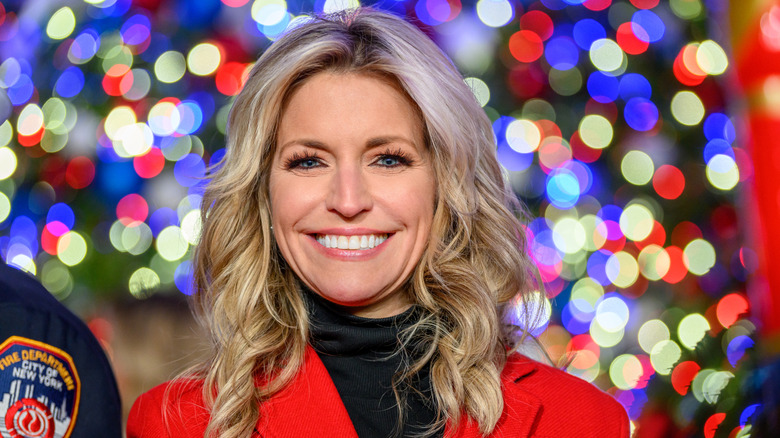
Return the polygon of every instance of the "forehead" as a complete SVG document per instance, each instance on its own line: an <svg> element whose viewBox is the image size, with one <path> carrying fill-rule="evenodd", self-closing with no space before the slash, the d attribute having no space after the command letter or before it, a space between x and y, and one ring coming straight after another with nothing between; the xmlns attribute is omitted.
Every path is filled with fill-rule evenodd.
<svg viewBox="0 0 780 438"><path fill-rule="evenodd" d="M297 85L293 91L289 93L280 113L276 142L282 143L290 139L289 137L313 135L339 137L344 140L351 135L356 137L370 135L406 134L413 137L414 141L424 148L423 124L418 107L397 82L391 78L374 74L321 72L309 77Z"/></svg>

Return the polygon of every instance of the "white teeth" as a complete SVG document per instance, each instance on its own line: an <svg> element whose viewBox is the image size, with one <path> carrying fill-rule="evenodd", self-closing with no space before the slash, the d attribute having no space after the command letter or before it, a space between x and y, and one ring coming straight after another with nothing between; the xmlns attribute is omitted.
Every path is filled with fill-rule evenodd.
<svg viewBox="0 0 780 438"><path fill-rule="evenodd" d="M336 235L316 235L317 242L327 248L336 248L344 250L360 250L371 249L379 245L387 239L388 235L383 233L382 235L354 235L350 236Z"/></svg>

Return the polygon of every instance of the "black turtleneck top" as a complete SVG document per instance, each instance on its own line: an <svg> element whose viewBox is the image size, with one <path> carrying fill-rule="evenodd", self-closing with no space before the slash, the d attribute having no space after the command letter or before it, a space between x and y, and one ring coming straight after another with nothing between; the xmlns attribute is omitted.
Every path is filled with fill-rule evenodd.
<svg viewBox="0 0 780 438"><path fill-rule="evenodd" d="M412 381L413 390L404 384L398 389L405 405L403 426L398 428L398 404L392 389L393 376L411 361L408 348L402 349L399 334L402 329L411 325L419 316L419 311L415 306L396 316L376 319L359 317L350 314L311 292L305 291L305 296L310 318L310 342L327 370L338 392L359 437L366 438L411 437L426 431L436 418L433 402L428 367L424 368ZM443 437L443 430L438 430L434 437Z"/></svg>

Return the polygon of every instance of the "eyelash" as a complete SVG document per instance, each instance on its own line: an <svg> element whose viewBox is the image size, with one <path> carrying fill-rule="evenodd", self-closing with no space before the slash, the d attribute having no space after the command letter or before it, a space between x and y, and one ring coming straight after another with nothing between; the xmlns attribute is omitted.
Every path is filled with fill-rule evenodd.
<svg viewBox="0 0 780 438"><path fill-rule="evenodd" d="M292 156L285 160L284 166L286 170L297 169L302 169L306 170L311 168L318 167L322 159L317 153L307 151L303 153L294 152ZM399 163L392 165L382 167L395 168L401 166L409 166L414 162L411 156L399 148L399 149L392 151L388 149L383 153L377 157L376 162L389 158L396 159ZM317 165L308 167L302 167L301 165L308 161L313 161L317 163Z"/></svg>

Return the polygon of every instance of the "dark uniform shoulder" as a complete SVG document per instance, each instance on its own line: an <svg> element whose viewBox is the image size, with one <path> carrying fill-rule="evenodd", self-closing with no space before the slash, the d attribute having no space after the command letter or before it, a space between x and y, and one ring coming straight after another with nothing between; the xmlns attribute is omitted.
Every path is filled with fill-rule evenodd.
<svg viewBox="0 0 780 438"><path fill-rule="evenodd" d="M0 424L14 424L18 436L27 436L22 419L43 418L41 426L53 434L55 429L75 438L84 437L121 437L121 404L115 379L109 362L99 343L81 320L61 304L32 276L0 263L0 360Z"/></svg>

